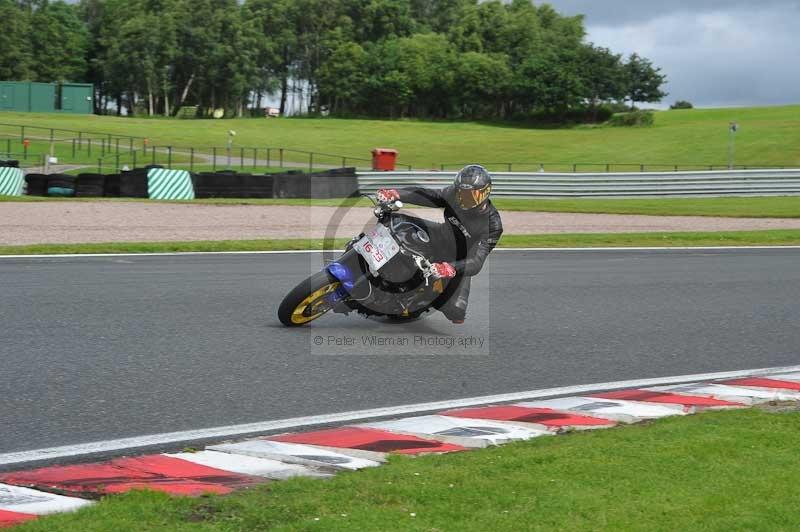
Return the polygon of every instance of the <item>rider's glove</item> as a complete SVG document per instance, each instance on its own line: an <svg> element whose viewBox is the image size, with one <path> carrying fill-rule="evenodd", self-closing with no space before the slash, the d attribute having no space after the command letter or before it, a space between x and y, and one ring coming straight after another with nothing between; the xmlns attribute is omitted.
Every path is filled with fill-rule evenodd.
<svg viewBox="0 0 800 532"><path fill-rule="evenodd" d="M381 203L385 203L399 200L400 196L399 192L395 189L379 189L376 194L377 199Z"/></svg>
<svg viewBox="0 0 800 532"><path fill-rule="evenodd" d="M432 264L432 269L436 277L441 278L451 278L455 277L457 273L455 269L451 264L446 262L436 263Z"/></svg>

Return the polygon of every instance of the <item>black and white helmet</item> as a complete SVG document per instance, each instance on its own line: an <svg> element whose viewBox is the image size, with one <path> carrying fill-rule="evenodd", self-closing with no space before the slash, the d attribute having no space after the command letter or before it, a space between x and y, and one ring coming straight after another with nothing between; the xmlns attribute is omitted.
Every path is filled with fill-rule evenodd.
<svg viewBox="0 0 800 532"><path fill-rule="evenodd" d="M460 208L465 210L477 208L481 206L488 200L492 187L492 180L490 175L486 169L479 165L468 165L457 173L454 183L454 187L457 204Z"/></svg>

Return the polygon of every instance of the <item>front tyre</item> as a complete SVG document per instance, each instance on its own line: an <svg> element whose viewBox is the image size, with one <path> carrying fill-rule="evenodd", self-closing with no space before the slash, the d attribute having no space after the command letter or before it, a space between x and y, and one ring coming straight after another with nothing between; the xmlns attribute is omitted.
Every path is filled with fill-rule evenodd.
<svg viewBox="0 0 800 532"><path fill-rule="evenodd" d="M294 288L283 300L278 310L278 317L282 324L289 327L296 327L304 325L322 316L331 309L330 297L342 284L326 270L313 275Z"/></svg>

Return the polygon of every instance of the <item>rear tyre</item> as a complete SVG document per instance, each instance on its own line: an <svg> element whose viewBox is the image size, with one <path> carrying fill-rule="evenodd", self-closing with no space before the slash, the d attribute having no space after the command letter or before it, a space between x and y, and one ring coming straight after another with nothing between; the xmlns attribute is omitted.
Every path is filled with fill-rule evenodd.
<svg viewBox="0 0 800 532"><path fill-rule="evenodd" d="M313 275L294 288L284 299L278 309L278 317L282 324L289 327L297 327L307 324L323 315L331 309L328 296L337 290L342 284L326 270Z"/></svg>

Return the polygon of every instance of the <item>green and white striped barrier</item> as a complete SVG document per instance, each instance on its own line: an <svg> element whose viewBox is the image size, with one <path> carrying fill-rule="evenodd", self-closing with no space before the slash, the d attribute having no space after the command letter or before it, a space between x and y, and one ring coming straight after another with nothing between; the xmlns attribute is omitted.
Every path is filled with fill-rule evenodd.
<svg viewBox="0 0 800 532"><path fill-rule="evenodd" d="M195 198L195 195L190 173L184 170L155 169L155 168L148 171L148 193L150 199L163 200L190 200Z"/></svg>
<svg viewBox="0 0 800 532"><path fill-rule="evenodd" d="M21 170L17 168L7 167L0 167L0 196L4 195L9 196L21 196L23 191L23 174Z"/></svg>

